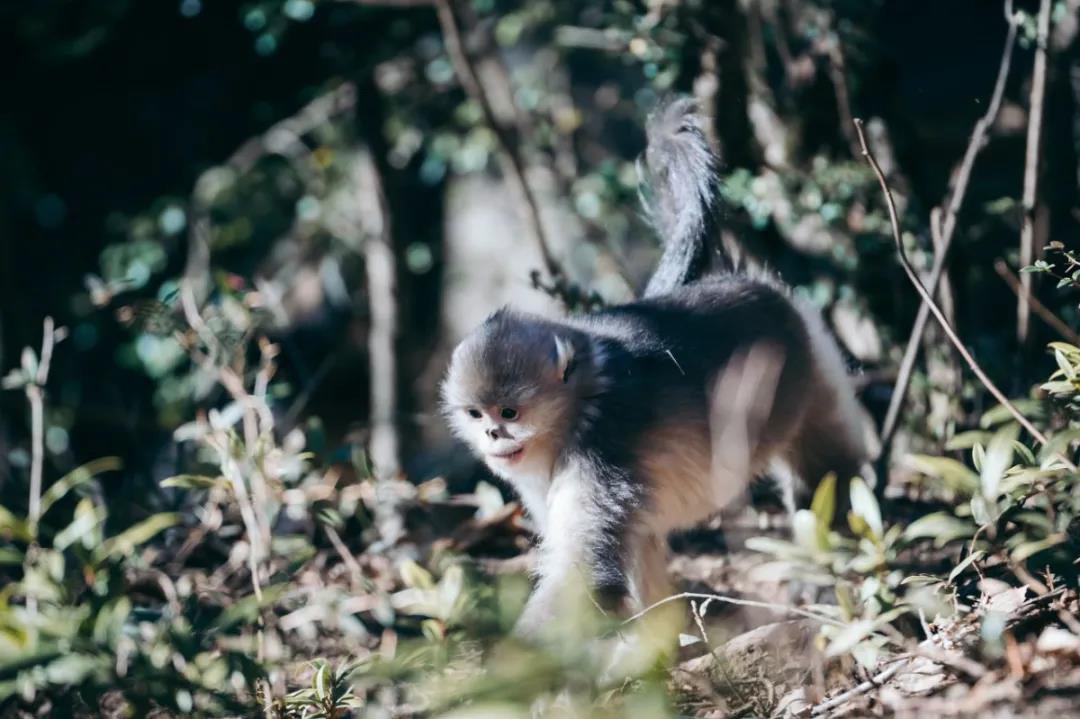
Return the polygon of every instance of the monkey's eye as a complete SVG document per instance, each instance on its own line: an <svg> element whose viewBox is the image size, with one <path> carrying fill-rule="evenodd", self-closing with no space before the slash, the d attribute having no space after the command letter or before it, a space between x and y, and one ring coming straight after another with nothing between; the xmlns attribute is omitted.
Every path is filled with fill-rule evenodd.
<svg viewBox="0 0 1080 719"><path fill-rule="evenodd" d="M466 411L468 415L474 419L479 419L482 415L481 410L474 408L467 408Z"/></svg>
<svg viewBox="0 0 1080 719"><path fill-rule="evenodd" d="M509 407L503 407L500 412L500 416L505 420L512 421L518 418L518 412L516 409Z"/></svg>

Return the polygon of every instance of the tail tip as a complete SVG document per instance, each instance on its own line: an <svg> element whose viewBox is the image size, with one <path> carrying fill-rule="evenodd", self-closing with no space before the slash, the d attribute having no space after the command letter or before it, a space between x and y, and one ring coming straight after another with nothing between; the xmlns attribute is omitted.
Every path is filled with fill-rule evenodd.
<svg viewBox="0 0 1080 719"><path fill-rule="evenodd" d="M695 97L682 95L676 95L661 100L649 114L646 121L646 134L650 145L673 140L680 134L689 133L700 136L703 131L699 103Z"/></svg>

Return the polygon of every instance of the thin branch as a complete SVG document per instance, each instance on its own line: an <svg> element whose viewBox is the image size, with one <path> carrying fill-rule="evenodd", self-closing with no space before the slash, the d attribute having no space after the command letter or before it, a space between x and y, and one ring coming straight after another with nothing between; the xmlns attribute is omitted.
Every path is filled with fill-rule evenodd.
<svg viewBox="0 0 1080 719"><path fill-rule="evenodd" d="M822 54L828 59L827 66L834 93L842 131L853 157L858 157L859 145L851 129L853 121L852 107L849 88L846 77L846 66L845 55L838 30L832 28L823 44L825 46Z"/></svg>
<svg viewBox="0 0 1080 719"><path fill-rule="evenodd" d="M354 590L358 591L362 589L364 585L362 568L341 538L339 534L333 527L328 524L321 524L322 527L328 538L343 561L350 575Z"/></svg>
<svg viewBox="0 0 1080 719"><path fill-rule="evenodd" d="M34 535L40 516L40 508L43 478L44 450L44 389L48 378L54 346L57 340L63 338L63 331L57 331L52 317L46 317L43 322L43 333L40 357L34 376L26 378L25 394L31 409L31 452L30 493L28 503L28 518Z"/></svg>
<svg viewBox="0 0 1080 719"><path fill-rule="evenodd" d="M856 118L855 125L863 155L874 171L886 200L894 241L902 267L924 302L958 352L978 379L994 397L1032 437L1042 445L1048 445L1047 437L1033 425L1000 390L984 371L965 346L913 269L904 251L897 212L890 187L875 157L867 144L862 121ZM1072 471L1076 471L1076 467L1070 460L1059 453L1055 455Z"/></svg>
<svg viewBox="0 0 1080 719"><path fill-rule="evenodd" d="M1004 260L999 258L995 263L995 269L1018 298L1023 297L1031 305L1031 310L1065 339L1075 345L1080 346L1080 334L1071 328L1051 311L1035 296L1024 287L1021 281Z"/></svg>
<svg viewBox="0 0 1080 719"><path fill-rule="evenodd" d="M941 225L940 247L936 251L928 283L931 292L936 293L946 266L946 261L956 226L957 217L963 203L975 161L987 140L988 134L1000 109L1015 47L1018 29L1018 21L1012 10L1012 0L1006 0L1005 13L1009 26L994 88L986 113L976 122L963 158L954 176L954 182ZM923 303L919 308L903 357L881 432L881 458L887 457L890 443L898 425L899 413L905 398L930 312L928 305Z"/></svg>
<svg viewBox="0 0 1080 719"><path fill-rule="evenodd" d="M678 600L687 599L697 599L715 601L732 605L766 609L811 619L820 623L838 626L846 626L844 623L831 617L788 605L732 597L723 595L685 592L666 597L643 609L622 622L623 626L639 619L659 607Z"/></svg>
<svg viewBox="0 0 1080 719"><path fill-rule="evenodd" d="M526 178L525 163L521 155L519 141L513 131L498 119L489 98L465 49L460 30L450 0L434 0L434 6L443 35L445 47L461 84L467 95L480 106L486 123L494 133L501 149L500 156L503 160L504 172L516 185L525 206L525 218L531 229L538 246L547 273L554 279L563 275L562 268L553 256L541 216L539 203Z"/></svg>
<svg viewBox="0 0 1080 719"><path fill-rule="evenodd" d="M843 704L853 698L869 692L881 686L894 676L910 662L910 657L902 656L893 660L891 665L870 679L849 690L842 693L833 698L816 705L811 710L811 716L820 716Z"/></svg>
<svg viewBox="0 0 1080 719"><path fill-rule="evenodd" d="M1034 260L1035 246L1035 207L1037 195L1039 160L1047 69L1048 40L1051 9L1051 0L1041 0L1037 21L1036 45L1029 105L1029 113L1022 202L1023 216L1020 243L1020 266L1030 266ZM1021 283L1024 291L1018 295L1017 314L1017 338L1021 344L1025 343L1029 333L1032 287L1032 274L1024 274Z"/></svg>

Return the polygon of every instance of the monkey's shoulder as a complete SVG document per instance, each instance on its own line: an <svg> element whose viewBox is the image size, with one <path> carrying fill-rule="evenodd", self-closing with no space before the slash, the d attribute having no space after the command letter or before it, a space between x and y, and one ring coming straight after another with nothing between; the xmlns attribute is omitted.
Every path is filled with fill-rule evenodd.
<svg viewBox="0 0 1080 719"><path fill-rule="evenodd" d="M604 309L579 318L574 323L582 329L597 335L623 341L629 346L655 351L667 351L675 340L682 345L688 340L725 335L733 339L762 333L789 332L802 324L789 290L779 280L763 275L727 273L712 276L662 295Z"/></svg>

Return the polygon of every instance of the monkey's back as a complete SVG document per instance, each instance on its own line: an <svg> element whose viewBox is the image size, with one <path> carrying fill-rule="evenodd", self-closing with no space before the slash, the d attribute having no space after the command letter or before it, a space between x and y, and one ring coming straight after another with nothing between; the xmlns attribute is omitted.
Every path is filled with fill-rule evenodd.
<svg viewBox="0 0 1080 719"><path fill-rule="evenodd" d="M805 366L811 362L810 342L803 317L785 287L769 279L737 274L719 274L680 288L664 296L646 299L602 310L580 318L575 323L613 341L645 368L658 361L693 381L708 380L738 351L760 343L773 344L783 351L786 365Z"/></svg>

